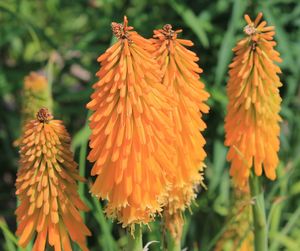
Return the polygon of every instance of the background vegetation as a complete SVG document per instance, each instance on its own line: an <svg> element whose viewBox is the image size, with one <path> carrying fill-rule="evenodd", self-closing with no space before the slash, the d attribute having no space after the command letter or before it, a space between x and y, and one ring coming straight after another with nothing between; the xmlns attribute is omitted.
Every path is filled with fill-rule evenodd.
<svg viewBox="0 0 300 251"><path fill-rule="evenodd" d="M269 24L276 26L276 35L277 47L283 58L281 79L283 83L280 93L283 99L282 110L280 165L278 169L278 178L275 182L265 181L266 202L270 232L269 236L271 251L283 250L298 251L300 246L300 111L300 4L299 0L263 0L203 0L199 1L151 0L89 0L85 1L49 0L1 0L0 5L0 119L0 165L1 169L0 184L0 228L0 250L17 251L16 240L13 234L16 228L14 212L16 205L14 182L18 164L18 150L11 145L20 134L20 118L21 92L24 76L33 70L42 71L47 74L53 90L55 116L63 121L73 137L73 148L83 176L89 177L90 165L86 162L87 142L89 131L86 123L87 111L85 107L91 93L91 85L96 81L95 73L99 66L96 59L109 45L113 39L109 24L113 21L121 21L124 14L128 15L129 21L141 35L151 37L153 28L158 28L167 23L173 24L174 28L183 28L182 37L192 40L196 45L192 48L200 57L200 65L204 70L202 78L212 96L209 101L211 108L209 115L205 117L208 127L205 133L207 141L206 150L208 154L206 176L207 191L201 191L197 200L197 204L192 207L192 216L187 211L183 245L190 250L211 251L221 235L227 228L230 223L227 217L231 210L232 198L232 188L228 172L229 166L225 158L227 149L223 146L224 136L223 124L227 100L225 93L228 65L232 58L232 47L243 35L242 29L245 25L242 14L249 13L253 18L261 10ZM93 236L88 240L91 250L113 251L123 247L127 241L125 233L120 226L106 219L102 213L101 206L88 192L88 186L80 184L80 193L91 207L91 211L85 215L88 226L93 230ZM158 221L150 226L152 230L145 238L145 242L151 240L160 240L161 233ZM160 244L155 243L150 246L150 250L159 250Z"/></svg>

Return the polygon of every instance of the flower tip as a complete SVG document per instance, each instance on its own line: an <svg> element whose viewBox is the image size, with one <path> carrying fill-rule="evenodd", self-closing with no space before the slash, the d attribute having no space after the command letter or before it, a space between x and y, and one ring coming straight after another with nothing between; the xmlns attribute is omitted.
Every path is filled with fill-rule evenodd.
<svg viewBox="0 0 300 251"><path fill-rule="evenodd" d="M245 14L244 17L245 20L249 25L252 24L252 21L248 14Z"/></svg>
<svg viewBox="0 0 300 251"><path fill-rule="evenodd" d="M53 119L53 116L52 115L47 108L41 108L37 113L36 118L41 122L47 122Z"/></svg>
<svg viewBox="0 0 300 251"><path fill-rule="evenodd" d="M121 23L112 22L111 25L112 31L115 36L119 39L128 39L129 35L128 31L132 30L134 28L129 26L128 25L128 21L126 16L124 16L124 19L123 24Z"/></svg>
<svg viewBox="0 0 300 251"><path fill-rule="evenodd" d="M254 167L256 177L257 176L261 176L262 174L262 166L260 165L257 166L256 164Z"/></svg>
<svg viewBox="0 0 300 251"><path fill-rule="evenodd" d="M172 25L170 24L166 24L163 26L163 30L167 32L171 32L172 30Z"/></svg>
<svg viewBox="0 0 300 251"><path fill-rule="evenodd" d="M254 25L257 26L263 16L263 13L261 12L259 12L255 20Z"/></svg>
<svg viewBox="0 0 300 251"><path fill-rule="evenodd" d="M257 18L261 19L263 17L263 13L261 12L259 12L257 16Z"/></svg>
<svg viewBox="0 0 300 251"><path fill-rule="evenodd" d="M123 20L124 23L125 28L126 27L128 23L128 19L126 15L124 15L124 20L123 18L124 22Z"/></svg>
<svg viewBox="0 0 300 251"><path fill-rule="evenodd" d="M162 32L167 39L172 39L176 38L176 32L171 28L173 28L171 24L165 24L162 29Z"/></svg>
<svg viewBox="0 0 300 251"><path fill-rule="evenodd" d="M267 172L266 170L266 175L270 180L274 181L276 179L276 175L275 170L268 170Z"/></svg>

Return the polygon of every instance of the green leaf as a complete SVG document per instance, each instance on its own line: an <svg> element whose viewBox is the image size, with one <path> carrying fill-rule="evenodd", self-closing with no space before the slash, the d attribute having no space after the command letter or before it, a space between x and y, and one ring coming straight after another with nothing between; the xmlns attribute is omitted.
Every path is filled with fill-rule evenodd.
<svg viewBox="0 0 300 251"><path fill-rule="evenodd" d="M82 144L80 143L87 141L88 137L89 138L91 131L88 125L87 124L77 132L74 136L72 142L71 148L73 152Z"/></svg>
<svg viewBox="0 0 300 251"><path fill-rule="evenodd" d="M234 0L233 9L232 7L231 17L228 26L227 31L226 31L219 50L218 55L216 70L215 77L215 85L219 87L222 82L224 83L225 72L226 72L229 62L230 64L230 59L232 55L232 50L230 50L234 47L235 41L235 33L237 29L242 31L242 28L238 25L246 8L246 1L240 0Z"/></svg>
<svg viewBox="0 0 300 251"><path fill-rule="evenodd" d="M4 236L5 241L5 245L7 249L7 251L16 251L18 246L18 242L16 237L15 236L10 230L7 225L4 219L0 218L0 229L1 229Z"/></svg>
<svg viewBox="0 0 300 251"><path fill-rule="evenodd" d="M174 9L182 18L186 24L196 35L201 43L205 48L209 47L209 41L205 30L201 22L199 22L199 18L195 15L193 11L186 6L177 2L173 0L171 1L170 2L170 6L174 8ZM198 16L201 17L201 15Z"/></svg>

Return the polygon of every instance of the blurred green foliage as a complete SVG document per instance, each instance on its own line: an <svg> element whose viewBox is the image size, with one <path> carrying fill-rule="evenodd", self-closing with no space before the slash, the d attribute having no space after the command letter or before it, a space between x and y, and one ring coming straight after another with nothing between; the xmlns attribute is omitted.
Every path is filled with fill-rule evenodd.
<svg viewBox="0 0 300 251"><path fill-rule="evenodd" d="M280 165L278 169L278 179L274 182L265 181L266 203L268 214L270 251L280 250L297 251L300 246L300 132L300 56L300 0L247 0L204 0L200 1L152 0L79 0L75 1L59 0L0 0L0 7L0 164L1 168L0 185L0 227L2 231L0 235L0 250L17 251L16 240L13 234L16 226L14 214L16 199L14 195L14 183L16 171L18 167L18 152L11 144L20 134L21 91L24 77L32 70L45 72L52 86L54 101L54 113L57 118L62 119L73 137L73 147L82 175L89 177L90 164L86 162L88 127L86 123L87 113L85 106L91 93L91 85L96 81L95 74L99 66L95 59L110 45L112 38L110 26L111 21L121 21L124 14L128 15L129 23L141 34L146 37L151 37L153 29L159 28L166 23L170 23L176 28L183 28L182 37L193 40L194 44L193 50L200 56L200 65L204 70L202 78L212 96L209 101L211 108L210 114L205 117L208 127L205 136L207 140L206 150L208 154L206 176L207 191L200 191L196 205L192 207L193 214L186 213L186 224L184 234L183 246L192 250L211 251L220 236L225 231L228 224L226 219L232 203L231 186L226 159L226 149L223 145L224 137L223 123L227 101L225 89L227 77L227 68L232 56L231 50L242 35L244 25L243 14L248 13L254 17L261 10L269 24L276 26L276 40L283 59L281 77L283 85L280 91L283 99L282 110ZM89 195L87 184L80 184L80 193L92 210L84 216L93 233L93 237L89 238L89 247L93 250L113 251L124 247L127 241L125 233L120 226L106 219L103 213L101 204ZM152 240L160 240L161 232L159 222L150 225L152 232L146 231L145 242ZM160 244L153 243L149 250L159 250Z"/></svg>

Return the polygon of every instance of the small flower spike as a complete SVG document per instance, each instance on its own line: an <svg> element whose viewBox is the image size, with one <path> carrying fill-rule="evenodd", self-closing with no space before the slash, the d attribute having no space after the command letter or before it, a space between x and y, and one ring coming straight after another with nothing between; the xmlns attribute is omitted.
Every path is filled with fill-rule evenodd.
<svg viewBox="0 0 300 251"><path fill-rule="evenodd" d="M20 168L17 174L16 187L16 194L20 202L16 211L18 226L16 234L19 236L19 243L21 247L25 248L29 242L36 235L32 251L41 251L46 250L46 240L53 247L55 251L72 251L70 238L80 246L83 251L87 250L85 237L91 235L90 231L85 225L80 215L80 210L88 211L87 207L81 200L77 192L77 181L85 181L78 175L77 165L73 158L70 148L70 137L62 123L62 121L54 120L48 109L42 107L37 114L36 119L29 121L26 125L24 133L20 143Z"/></svg>
<svg viewBox="0 0 300 251"><path fill-rule="evenodd" d="M236 183L242 186L246 185L252 166L256 175L261 176L264 170L265 176L273 181L276 177L276 168L278 164L279 138L280 129L279 124L281 120L279 115L281 99L279 93L279 88L282 84L278 76L281 70L274 62L281 62L279 54L273 47L277 44L272 40L275 33L273 26L266 26L266 21L261 21L262 13L259 13L254 22L247 14L245 17L247 24L244 30L246 37L239 41L234 49L235 56L230 66L227 92L229 99L225 121L225 130L226 134L225 145L229 146L229 150L227 158L231 163L230 173Z"/></svg>

